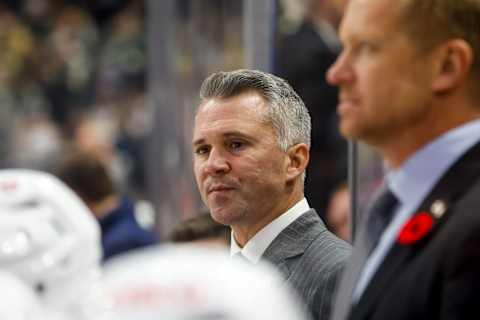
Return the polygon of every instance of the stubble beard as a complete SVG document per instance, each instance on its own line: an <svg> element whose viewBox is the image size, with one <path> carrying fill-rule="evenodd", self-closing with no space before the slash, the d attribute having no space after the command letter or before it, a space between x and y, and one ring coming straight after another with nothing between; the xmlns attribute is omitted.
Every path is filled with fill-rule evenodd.
<svg viewBox="0 0 480 320"><path fill-rule="evenodd" d="M248 215L248 211L246 207L234 208L229 208L225 207L214 208L214 209L210 208L210 212L212 219L221 224L229 226L234 227L238 225L242 225L246 223L246 219Z"/></svg>

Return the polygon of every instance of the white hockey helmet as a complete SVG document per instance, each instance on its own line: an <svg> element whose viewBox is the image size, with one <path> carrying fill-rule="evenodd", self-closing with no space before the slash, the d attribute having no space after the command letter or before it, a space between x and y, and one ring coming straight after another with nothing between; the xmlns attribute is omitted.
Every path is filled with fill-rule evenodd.
<svg viewBox="0 0 480 320"><path fill-rule="evenodd" d="M0 170L0 269L5 269L16 275L33 288L43 293L43 297L48 297L53 291L58 298L60 291L65 291L74 280L80 278L93 269L99 266L101 253L100 240L100 232L98 224L87 208L73 192L54 176L46 173L28 170Z"/></svg>
<svg viewBox="0 0 480 320"><path fill-rule="evenodd" d="M235 261L223 252L197 247L156 246L115 258L106 264L104 271L104 283L106 292L111 298L112 319L121 320L154 320L158 319L171 320L263 320L267 319L286 320L302 320L309 319L305 310L273 267L261 264L250 265L241 261Z"/></svg>
<svg viewBox="0 0 480 320"><path fill-rule="evenodd" d="M42 305L33 290L17 277L9 272L0 269L0 285L2 289L0 292L0 319L17 320L29 320L40 319L42 318L43 310Z"/></svg>

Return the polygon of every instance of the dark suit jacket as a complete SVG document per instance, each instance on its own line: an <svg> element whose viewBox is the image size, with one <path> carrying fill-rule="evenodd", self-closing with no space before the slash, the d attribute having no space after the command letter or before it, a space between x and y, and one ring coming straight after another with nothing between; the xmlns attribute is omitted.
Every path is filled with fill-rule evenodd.
<svg viewBox="0 0 480 320"><path fill-rule="evenodd" d="M395 244L379 268L357 304L350 313L349 319L356 320L364 319L389 320L480 319L480 148L480 143L471 149L449 169L426 198L416 212L432 213L432 204L441 200L446 206L446 211L439 217L432 216L434 220L433 228L421 239L410 245Z"/></svg>
<svg viewBox="0 0 480 320"><path fill-rule="evenodd" d="M279 234L265 251L263 258L274 264L280 271L306 304L315 319L329 319L331 300L334 293L337 278L342 269L350 251L350 245L338 238L328 231L313 208L302 215Z"/></svg>

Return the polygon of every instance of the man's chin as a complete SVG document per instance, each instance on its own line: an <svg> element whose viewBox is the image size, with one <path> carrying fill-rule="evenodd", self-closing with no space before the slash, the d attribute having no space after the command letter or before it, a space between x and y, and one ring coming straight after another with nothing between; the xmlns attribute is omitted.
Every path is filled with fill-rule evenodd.
<svg viewBox="0 0 480 320"><path fill-rule="evenodd" d="M224 225L228 225L230 226L236 224L240 219L240 218L239 214L231 210L225 209L227 208L221 207L223 208L211 208L210 211L212 218L217 222Z"/></svg>
<svg viewBox="0 0 480 320"><path fill-rule="evenodd" d="M358 139L358 134L355 129L355 128L348 124L341 123L340 128L340 132L342 136L346 139L350 140L354 140Z"/></svg>
<svg viewBox="0 0 480 320"><path fill-rule="evenodd" d="M350 140L357 140L362 141L366 138L368 130L365 129L367 129L357 122L350 121L346 120L340 122L339 130L341 134L345 139Z"/></svg>

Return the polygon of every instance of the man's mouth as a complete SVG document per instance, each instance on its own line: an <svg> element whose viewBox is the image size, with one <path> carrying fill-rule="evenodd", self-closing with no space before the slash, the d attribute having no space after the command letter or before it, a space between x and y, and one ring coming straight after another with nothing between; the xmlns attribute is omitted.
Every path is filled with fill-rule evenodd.
<svg viewBox="0 0 480 320"><path fill-rule="evenodd" d="M225 192L233 190L234 188L230 186L226 185L214 185L212 186L207 188L207 194L210 194L216 192Z"/></svg>
<svg viewBox="0 0 480 320"><path fill-rule="evenodd" d="M337 112L340 116L345 113L348 112L353 109L358 108L359 102L359 100L354 98L344 96L340 95L339 102L337 108Z"/></svg>

